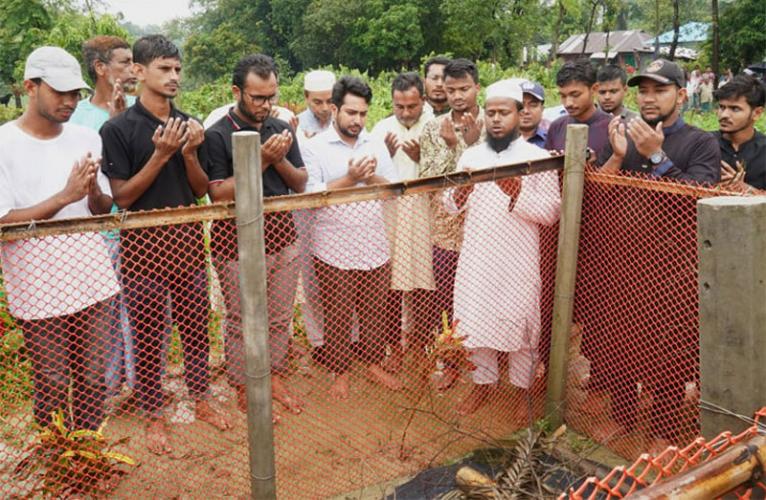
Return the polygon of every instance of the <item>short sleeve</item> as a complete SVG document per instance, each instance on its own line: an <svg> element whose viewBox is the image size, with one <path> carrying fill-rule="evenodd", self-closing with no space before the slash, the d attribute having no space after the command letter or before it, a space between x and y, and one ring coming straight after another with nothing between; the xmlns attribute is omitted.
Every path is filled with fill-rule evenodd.
<svg viewBox="0 0 766 500"><path fill-rule="evenodd" d="M305 167L305 165L301 152L296 133L290 127L289 129L293 139L291 146L286 156L287 160L296 168L301 168Z"/></svg>
<svg viewBox="0 0 766 500"><path fill-rule="evenodd" d="M306 192L321 192L327 190L327 182L322 169L320 156L316 153L315 149L317 146L316 139L312 139L305 143L304 142L303 153L305 160L305 164L308 174Z"/></svg>
<svg viewBox="0 0 766 500"><path fill-rule="evenodd" d="M14 202L15 198L13 191L13 185L4 162L0 158L0 218L3 217L16 207Z"/></svg>
<svg viewBox="0 0 766 500"><path fill-rule="evenodd" d="M123 180L129 180L133 175L133 170L130 158L130 147L129 142L122 132L112 121L108 121L101 127L100 134L102 141L102 170L106 177Z"/></svg>
<svg viewBox="0 0 766 500"><path fill-rule="evenodd" d="M233 168L230 162L225 140L221 132L213 129L207 129L205 133L206 157L204 163L200 162L207 174L210 182L224 180L229 177L233 176Z"/></svg>

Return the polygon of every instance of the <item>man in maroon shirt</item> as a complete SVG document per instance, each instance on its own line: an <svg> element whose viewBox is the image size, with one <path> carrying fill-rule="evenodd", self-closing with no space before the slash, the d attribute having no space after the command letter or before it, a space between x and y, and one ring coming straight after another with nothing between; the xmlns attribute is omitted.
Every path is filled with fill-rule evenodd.
<svg viewBox="0 0 766 500"><path fill-rule="evenodd" d="M611 116L597 108L594 102L594 98L596 90L596 72L587 59L565 63L557 74L557 85L561 102L567 111L567 115L561 116L550 125L544 149L559 151L563 151L565 146L567 124L584 124L589 126L588 141L588 147L598 155L608 143L608 126Z"/></svg>

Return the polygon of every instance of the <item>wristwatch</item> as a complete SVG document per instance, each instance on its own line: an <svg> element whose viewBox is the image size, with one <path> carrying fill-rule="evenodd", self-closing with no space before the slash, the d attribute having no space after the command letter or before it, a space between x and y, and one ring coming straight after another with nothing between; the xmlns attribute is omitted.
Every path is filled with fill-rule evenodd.
<svg viewBox="0 0 766 500"><path fill-rule="evenodd" d="M669 159L666 154L663 150L660 150L650 155L649 160L653 167L657 167Z"/></svg>

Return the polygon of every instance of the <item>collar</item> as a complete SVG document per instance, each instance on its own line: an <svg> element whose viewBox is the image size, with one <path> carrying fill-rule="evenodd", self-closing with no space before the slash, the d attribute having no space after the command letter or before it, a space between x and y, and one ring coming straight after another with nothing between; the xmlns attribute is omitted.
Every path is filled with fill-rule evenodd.
<svg viewBox="0 0 766 500"><path fill-rule="evenodd" d="M663 127L663 132L666 137L678 131L685 126L685 122L681 116L679 116L675 123L669 127Z"/></svg>
<svg viewBox="0 0 766 500"><path fill-rule="evenodd" d="M354 149L368 142L369 138L368 134L365 128L360 133L354 146L350 146L344 141L343 141L335 127L333 122L330 126L325 133L327 134L327 143L340 143L345 146Z"/></svg>
<svg viewBox="0 0 766 500"><path fill-rule="evenodd" d="M139 113L143 115L156 123L160 125L164 125L162 121L158 117L152 113L145 107L143 105L139 97L132 107ZM173 101L170 99L170 108L169 117L174 117L181 114L176 108Z"/></svg>
<svg viewBox="0 0 766 500"><path fill-rule="evenodd" d="M228 111L226 117L235 132L241 130L261 132L268 128L272 127L273 123L272 122L273 119L270 115L263 123L261 129L259 129L244 121L236 114L234 106L231 106Z"/></svg>

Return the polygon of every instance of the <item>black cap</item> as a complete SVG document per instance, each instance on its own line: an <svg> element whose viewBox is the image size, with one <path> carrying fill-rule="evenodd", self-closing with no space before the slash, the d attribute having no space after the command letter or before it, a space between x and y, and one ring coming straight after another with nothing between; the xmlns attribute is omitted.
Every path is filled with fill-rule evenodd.
<svg viewBox="0 0 766 500"><path fill-rule="evenodd" d="M685 87L685 78L683 70L675 63L664 59L656 59L648 65L638 74L629 79L627 83L628 86L637 86L642 78L648 78L653 80L662 84L674 84L681 88Z"/></svg>

